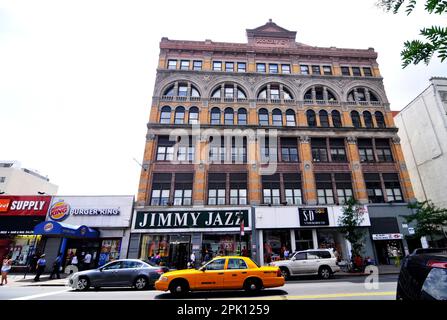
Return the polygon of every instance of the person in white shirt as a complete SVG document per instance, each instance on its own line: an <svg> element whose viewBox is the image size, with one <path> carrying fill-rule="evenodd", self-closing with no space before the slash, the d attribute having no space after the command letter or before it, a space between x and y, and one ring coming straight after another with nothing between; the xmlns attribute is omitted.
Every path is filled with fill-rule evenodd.
<svg viewBox="0 0 447 320"><path fill-rule="evenodd" d="M92 255L89 253L87 253L84 258L83 262L83 266L85 270L88 269L90 269L91 259L92 261Z"/></svg>
<svg viewBox="0 0 447 320"><path fill-rule="evenodd" d="M196 259L195 254L193 251L190 256L190 265L193 269L195 267L195 263Z"/></svg>

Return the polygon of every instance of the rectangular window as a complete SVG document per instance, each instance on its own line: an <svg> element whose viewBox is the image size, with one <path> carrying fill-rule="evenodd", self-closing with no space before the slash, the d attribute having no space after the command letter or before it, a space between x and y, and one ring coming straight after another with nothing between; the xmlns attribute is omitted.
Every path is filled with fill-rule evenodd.
<svg viewBox="0 0 447 320"><path fill-rule="evenodd" d="M286 173L288 174L283 174L284 183L285 199L286 200L288 205L301 205L302 203L301 179L301 177L299 173Z"/></svg>
<svg viewBox="0 0 447 320"><path fill-rule="evenodd" d="M233 99L234 97L234 87L225 87L224 90L224 97L227 98Z"/></svg>
<svg viewBox="0 0 447 320"><path fill-rule="evenodd" d="M332 70L331 66L323 66L323 71L324 75L332 75Z"/></svg>
<svg viewBox="0 0 447 320"><path fill-rule="evenodd" d="M285 162L298 162L298 157L297 140L294 138L281 138L281 149L282 161Z"/></svg>
<svg viewBox="0 0 447 320"><path fill-rule="evenodd" d="M372 140L370 139L358 139L358 147L360 159L360 162L375 162L375 159L373 149Z"/></svg>
<svg viewBox="0 0 447 320"><path fill-rule="evenodd" d="M315 176L317 192L318 204L334 204L334 196L333 192L331 174L327 173L315 173Z"/></svg>
<svg viewBox="0 0 447 320"><path fill-rule="evenodd" d="M225 71L228 72L234 72L234 63L232 62L226 62L225 65Z"/></svg>
<svg viewBox="0 0 447 320"><path fill-rule="evenodd" d="M312 138L311 140L311 144L313 161L316 162L328 162L328 155L327 150L326 139L324 138Z"/></svg>
<svg viewBox="0 0 447 320"><path fill-rule="evenodd" d="M247 174L245 173L230 173L230 204L233 205L245 205L248 203L247 200Z"/></svg>
<svg viewBox="0 0 447 320"><path fill-rule="evenodd" d="M226 174L218 173L208 173L208 205L226 205Z"/></svg>
<svg viewBox="0 0 447 320"><path fill-rule="evenodd" d="M182 97L186 97L188 94L188 89L187 85L181 84L180 84L178 88L178 96Z"/></svg>
<svg viewBox="0 0 447 320"><path fill-rule="evenodd" d="M238 70L236 71L241 72L246 72L246 63L240 62L238 62L237 65Z"/></svg>
<svg viewBox="0 0 447 320"><path fill-rule="evenodd" d="M329 140L331 157L332 162L347 162L346 152L345 150L344 139L342 138L338 138Z"/></svg>
<svg viewBox="0 0 447 320"><path fill-rule="evenodd" d="M233 137L232 140L232 150L231 148L232 163L239 163L239 164L243 163L247 163L247 142L246 137L240 138L242 137Z"/></svg>
<svg viewBox="0 0 447 320"><path fill-rule="evenodd" d="M312 66L312 74L315 75L319 75L321 74L320 67L321 66L313 65Z"/></svg>
<svg viewBox="0 0 447 320"><path fill-rule="evenodd" d="M171 173L154 173L153 178L151 196L151 205L156 206L164 206L168 204L170 195L171 179Z"/></svg>
<svg viewBox="0 0 447 320"><path fill-rule="evenodd" d="M271 100L279 100L280 98L280 92L278 87L276 87L272 86L270 90L270 96Z"/></svg>
<svg viewBox="0 0 447 320"><path fill-rule="evenodd" d="M342 75L346 76L350 76L351 75L350 72L350 68L346 66L342 66L341 69L341 71Z"/></svg>
<svg viewBox="0 0 447 320"><path fill-rule="evenodd" d="M400 186L399 178L397 173L386 173L382 174L384 182L387 199L388 202L392 201L397 202L403 202L402 192Z"/></svg>
<svg viewBox="0 0 447 320"><path fill-rule="evenodd" d="M388 139L376 139L375 141L377 157L379 162L393 162L393 159L391 150Z"/></svg>
<svg viewBox="0 0 447 320"><path fill-rule="evenodd" d="M191 61L185 60L181 60L181 62L180 69L183 70L189 70L190 62Z"/></svg>
<svg viewBox="0 0 447 320"><path fill-rule="evenodd" d="M176 69L177 67L177 60L168 60L168 69Z"/></svg>
<svg viewBox="0 0 447 320"><path fill-rule="evenodd" d="M382 188L380 177L381 176L377 173L364 173L364 178L367 191L368 199L369 203L382 203L384 202L384 198Z"/></svg>
<svg viewBox="0 0 447 320"><path fill-rule="evenodd" d="M278 64L269 64L269 73L276 74L278 73Z"/></svg>
<svg viewBox="0 0 447 320"><path fill-rule="evenodd" d="M175 176L174 200L174 205L179 206L187 206L192 205L192 200L193 178L193 173L176 173Z"/></svg>
<svg viewBox="0 0 447 320"><path fill-rule="evenodd" d="M266 175L262 176L263 199L263 204L268 204L279 205L281 201L280 196L280 179L279 174L274 174L272 175Z"/></svg>
<svg viewBox="0 0 447 320"><path fill-rule="evenodd" d="M264 63L258 63L256 64L257 70L257 72L264 73L266 72L266 64Z"/></svg>
<svg viewBox="0 0 447 320"><path fill-rule="evenodd" d="M351 177L350 173L335 173L334 176L336 185L338 204L342 205L346 203L349 199L353 197L353 194Z"/></svg>
<svg viewBox="0 0 447 320"><path fill-rule="evenodd" d="M352 70L353 76L361 76L360 69L359 67L352 67Z"/></svg>
<svg viewBox="0 0 447 320"><path fill-rule="evenodd" d="M202 61L197 61L197 60L193 62L193 69L196 71L198 71L202 70Z"/></svg>
<svg viewBox="0 0 447 320"><path fill-rule="evenodd" d="M303 74L308 75L309 73L309 66L307 65L300 65L300 73Z"/></svg>
<svg viewBox="0 0 447 320"><path fill-rule="evenodd" d="M260 144L261 158L261 163L273 163L278 161L277 150L277 143L273 144L267 136L263 142L261 138L261 142Z"/></svg>
<svg viewBox="0 0 447 320"><path fill-rule="evenodd" d="M218 61L214 61L216 62L213 62L213 70L216 71L222 71L222 62Z"/></svg>
<svg viewBox="0 0 447 320"><path fill-rule="evenodd" d="M366 76L371 77L372 75L372 73L371 68L367 67L363 67L363 72L364 76Z"/></svg>
<svg viewBox="0 0 447 320"><path fill-rule="evenodd" d="M281 70L283 74L290 74L291 72L290 65L288 64L282 64L281 66Z"/></svg>
<svg viewBox="0 0 447 320"><path fill-rule="evenodd" d="M169 140L169 136L159 136L158 139L156 160L159 161L172 161L173 159L174 151L174 147L175 141L173 141Z"/></svg>

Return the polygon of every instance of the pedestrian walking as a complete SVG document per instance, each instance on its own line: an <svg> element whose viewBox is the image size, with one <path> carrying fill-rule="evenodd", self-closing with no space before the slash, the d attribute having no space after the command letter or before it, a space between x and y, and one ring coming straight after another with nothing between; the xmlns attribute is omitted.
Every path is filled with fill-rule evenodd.
<svg viewBox="0 0 447 320"><path fill-rule="evenodd" d="M44 272L46 265L46 263L45 254L42 254L38 260L37 263L37 268L36 275L34 279L35 282L40 281L40 277L43 272Z"/></svg>
<svg viewBox="0 0 447 320"><path fill-rule="evenodd" d="M91 264L92 256L90 253L87 253L84 258L83 261L83 269L86 270L91 268Z"/></svg>
<svg viewBox="0 0 447 320"><path fill-rule="evenodd" d="M6 284L8 283L7 278L8 275L12 267L12 261L11 256L9 253L8 256L4 259L3 259L1 271L1 283L0 285Z"/></svg>
<svg viewBox="0 0 447 320"><path fill-rule="evenodd" d="M194 268L195 267L196 257L194 252L192 252L190 256L190 264L191 268Z"/></svg>
<svg viewBox="0 0 447 320"><path fill-rule="evenodd" d="M60 279L60 269L62 261L62 253L58 253L60 254L58 255L53 263L53 267L52 271L50 275L50 279L53 279L54 275L55 277L56 275L57 279Z"/></svg>
<svg viewBox="0 0 447 320"><path fill-rule="evenodd" d="M73 255L72 259L71 260L71 265L76 266L74 267L78 267L78 259L77 255Z"/></svg>

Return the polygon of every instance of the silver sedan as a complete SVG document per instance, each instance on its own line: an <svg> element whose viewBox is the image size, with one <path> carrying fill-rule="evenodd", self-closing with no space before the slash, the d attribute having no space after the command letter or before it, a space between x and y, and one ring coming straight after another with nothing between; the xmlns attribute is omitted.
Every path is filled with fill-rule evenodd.
<svg viewBox="0 0 447 320"><path fill-rule="evenodd" d="M97 289L101 287L133 287L138 290L142 290L154 285L155 282L165 270L162 267L152 266L140 260L134 259L124 259L111 262L99 268L74 273L69 279L69 286L77 290L87 290L91 287Z"/></svg>

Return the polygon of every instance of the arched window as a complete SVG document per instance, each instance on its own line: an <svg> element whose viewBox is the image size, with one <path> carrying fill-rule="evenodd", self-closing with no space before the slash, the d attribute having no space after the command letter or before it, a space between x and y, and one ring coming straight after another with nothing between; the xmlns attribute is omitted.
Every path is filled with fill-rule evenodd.
<svg viewBox="0 0 447 320"><path fill-rule="evenodd" d="M218 100L222 97L221 93L223 89L223 98L227 100L241 99L245 99L247 98L247 94L246 93L242 88L242 87L236 84L232 83L228 83L224 84L221 84L212 91L211 96L212 99Z"/></svg>
<svg viewBox="0 0 447 320"><path fill-rule="evenodd" d="M215 107L211 109L211 124L220 124L221 122L221 112L219 108Z"/></svg>
<svg viewBox="0 0 447 320"><path fill-rule="evenodd" d="M281 95L283 96L284 100L293 100L294 98L289 89L284 86L279 84L280 83L272 83L263 87L262 87L258 94L257 98L260 99L268 99L271 101L279 102L280 98L281 100ZM268 95L268 87L269 89L269 94L271 95Z"/></svg>
<svg viewBox="0 0 447 320"><path fill-rule="evenodd" d="M165 96L173 96L175 95L174 90L174 85L170 85L167 89L166 88L163 94Z"/></svg>
<svg viewBox="0 0 447 320"><path fill-rule="evenodd" d="M381 113L383 112L377 111L375 113L376 122L378 127L381 128L385 128L386 126L383 114Z"/></svg>
<svg viewBox="0 0 447 320"><path fill-rule="evenodd" d="M269 124L269 117L268 110L263 108L261 109L260 109L258 113L259 121L259 125L264 126L268 126Z"/></svg>
<svg viewBox="0 0 447 320"><path fill-rule="evenodd" d="M175 116L174 123L177 124L182 124L184 123L185 109L184 107L180 106L175 109Z"/></svg>
<svg viewBox="0 0 447 320"><path fill-rule="evenodd" d="M283 122L282 121L282 113L280 109L274 109L272 113L272 118L274 127L275 126L282 126Z"/></svg>
<svg viewBox="0 0 447 320"><path fill-rule="evenodd" d="M170 84L163 92L163 96L170 96L187 97L188 95L192 97L200 97L200 93L196 87L192 84L188 82L176 82L177 88L177 90L174 89L176 88L175 84ZM190 88L190 91L188 91L188 88Z"/></svg>
<svg viewBox="0 0 447 320"><path fill-rule="evenodd" d="M367 128L373 128L373 121L371 113L369 111L365 111L364 110L363 115L365 126Z"/></svg>
<svg viewBox="0 0 447 320"><path fill-rule="evenodd" d="M168 106L164 106L161 110L160 119L160 123L168 124L170 123L171 113L171 108Z"/></svg>
<svg viewBox="0 0 447 320"><path fill-rule="evenodd" d="M332 113L331 112L333 126L338 128L342 127L342 124L340 112L336 110L333 110Z"/></svg>
<svg viewBox="0 0 447 320"><path fill-rule="evenodd" d="M199 122L199 109L196 107L191 107L189 110L189 124L198 124Z"/></svg>
<svg viewBox="0 0 447 320"><path fill-rule="evenodd" d="M242 108L238 109L238 124L241 125L246 125L247 123L247 112L245 108Z"/></svg>
<svg viewBox="0 0 447 320"><path fill-rule="evenodd" d="M352 111L351 113L351 117L353 125L356 128L361 128L361 122L359 113L356 111Z"/></svg>
<svg viewBox="0 0 447 320"><path fill-rule="evenodd" d="M319 111L320 125L322 127L329 127L329 119L327 111L323 110L321 110Z"/></svg>
<svg viewBox="0 0 447 320"><path fill-rule="evenodd" d="M288 109L286 112L286 126L296 126L295 112L291 109Z"/></svg>
<svg viewBox="0 0 447 320"><path fill-rule="evenodd" d="M224 112L224 124L229 125L233 125L234 123L234 110L231 108L226 108Z"/></svg>
<svg viewBox="0 0 447 320"><path fill-rule="evenodd" d="M361 87L358 87L353 89L348 93L348 97L347 97L349 102L379 102L379 100L376 94L369 89Z"/></svg>
<svg viewBox="0 0 447 320"><path fill-rule="evenodd" d="M306 91L304 96L304 100L313 100L313 96L312 91L313 89L315 92L315 100L318 101L337 101L336 97L332 90L327 87L323 86L316 86L311 88Z"/></svg>
<svg viewBox="0 0 447 320"><path fill-rule="evenodd" d="M315 127L317 126L316 115L314 111L312 110L307 110L306 113L307 120L309 128L310 127Z"/></svg>

